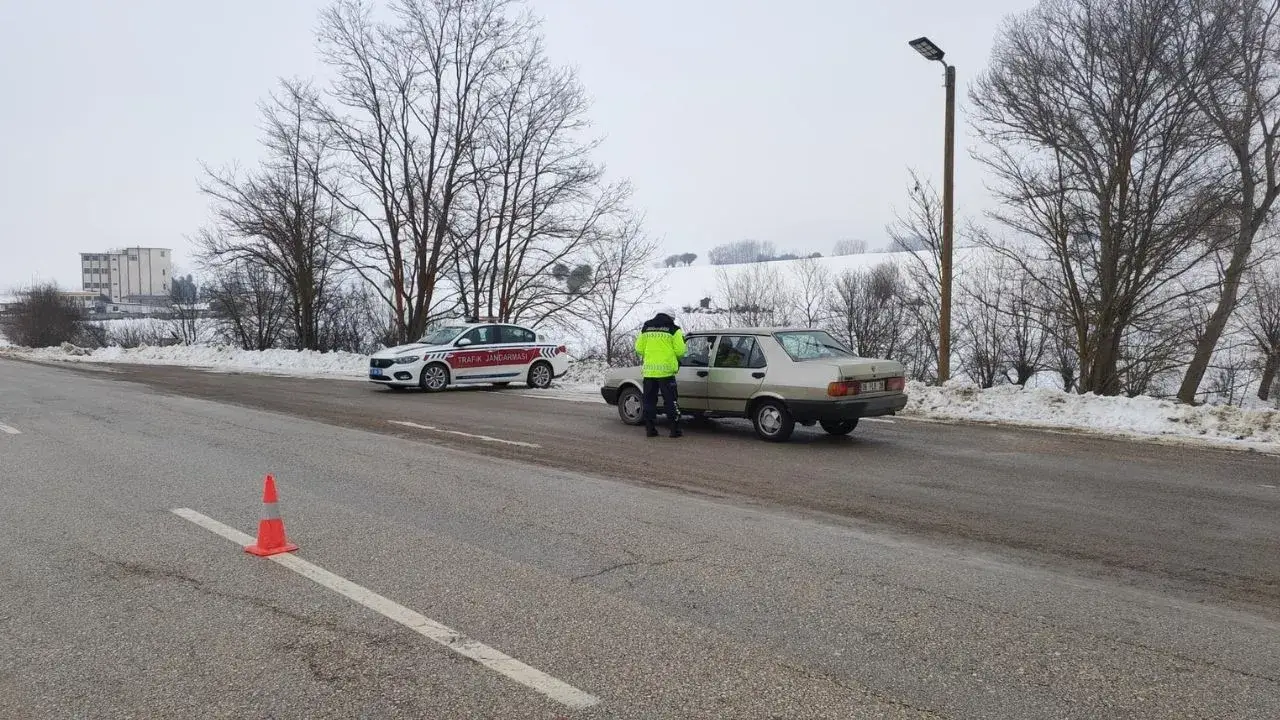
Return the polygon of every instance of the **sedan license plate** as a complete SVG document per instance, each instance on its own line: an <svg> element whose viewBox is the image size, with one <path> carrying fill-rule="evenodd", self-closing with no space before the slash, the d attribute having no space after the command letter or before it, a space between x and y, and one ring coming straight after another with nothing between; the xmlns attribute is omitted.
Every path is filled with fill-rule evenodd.
<svg viewBox="0 0 1280 720"><path fill-rule="evenodd" d="M382 377L382 370L375 368L369 370L370 377Z"/></svg>
<svg viewBox="0 0 1280 720"><path fill-rule="evenodd" d="M874 381L864 381L860 384L861 390L864 393L884 392L886 385L884 380L876 380Z"/></svg>

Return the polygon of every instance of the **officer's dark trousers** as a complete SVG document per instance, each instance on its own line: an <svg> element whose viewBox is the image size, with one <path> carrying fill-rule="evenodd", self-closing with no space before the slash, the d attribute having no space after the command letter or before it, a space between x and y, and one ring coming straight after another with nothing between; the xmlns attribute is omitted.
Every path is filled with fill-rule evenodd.
<svg viewBox="0 0 1280 720"><path fill-rule="evenodd" d="M674 376L665 378L643 378L643 399L644 419L646 427L653 428L655 423L657 412L657 400L660 392L663 400L666 414L673 426L678 425L679 415L677 400L677 386Z"/></svg>

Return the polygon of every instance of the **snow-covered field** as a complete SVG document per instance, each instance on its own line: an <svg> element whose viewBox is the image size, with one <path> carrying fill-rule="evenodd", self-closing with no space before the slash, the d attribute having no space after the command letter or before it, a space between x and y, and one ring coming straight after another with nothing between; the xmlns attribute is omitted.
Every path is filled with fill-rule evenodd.
<svg viewBox="0 0 1280 720"><path fill-rule="evenodd" d="M983 422L1189 443L1196 443L1280 453L1280 410L1244 410L1228 406L1188 406L1151 398L1102 397L1070 394L1046 388L1024 390L1012 385L983 390L959 382L941 388L912 383L908 389L911 399L903 418L955 422ZM132 363L186 366L225 372L241 372L364 381L368 358L359 354L303 352L285 350L251 351L212 346L145 347L132 349L110 348L90 351L70 346L33 350L8 347L0 353L45 362ZM550 399L602 403L597 392L605 368L597 363L578 363L550 390L536 395Z"/></svg>

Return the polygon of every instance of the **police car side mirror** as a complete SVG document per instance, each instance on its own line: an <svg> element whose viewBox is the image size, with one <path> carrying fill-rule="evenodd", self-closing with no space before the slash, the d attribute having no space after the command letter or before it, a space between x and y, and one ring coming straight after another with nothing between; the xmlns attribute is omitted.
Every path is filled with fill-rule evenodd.
<svg viewBox="0 0 1280 720"><path fill-rule="evenodd" d="M457 346L462 347L468 346L472 344L472 341L468 338L463 338L458 340L456 344Z"/></svg>

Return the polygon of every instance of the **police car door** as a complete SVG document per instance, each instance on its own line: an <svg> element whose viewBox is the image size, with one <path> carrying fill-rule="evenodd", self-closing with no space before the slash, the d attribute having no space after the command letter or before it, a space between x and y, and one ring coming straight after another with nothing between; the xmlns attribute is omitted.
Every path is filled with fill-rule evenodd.
<svg viewBox="0 0 1280 720"><path fill-rule="evenodd" d="M502 364L495 366L495 372L501 371L505 376L497 382L526 381L531 364L542 356L542 350L538 345L536 333L523 327L511 325L500 325L498 329L498 343L497 349Z"/></svg>
<svg viewBox="0 0 1280 720"><path fill-rule="evenodd" d="M483 325L472 329L459 338L456 349L448 355L448 360L454 380L462 383L473 382L501 382L509 379L500 365L495 349L497 342L497 327L492 325Z"/></svg>

